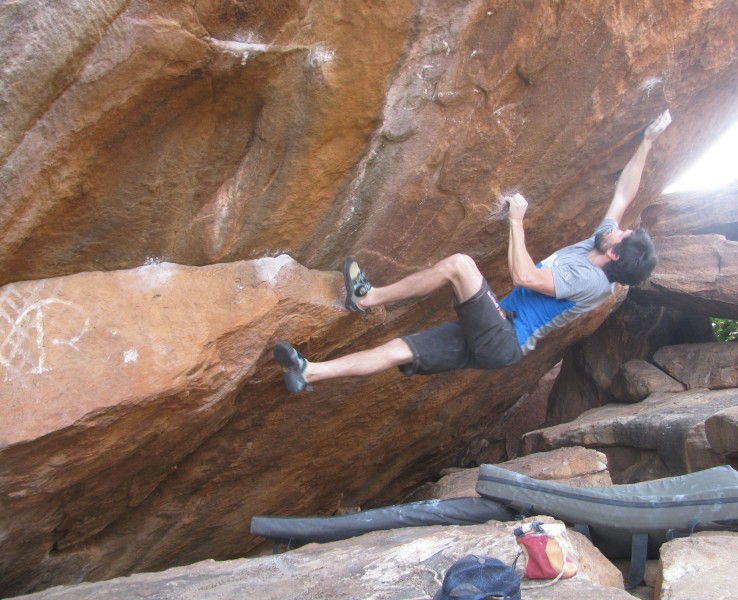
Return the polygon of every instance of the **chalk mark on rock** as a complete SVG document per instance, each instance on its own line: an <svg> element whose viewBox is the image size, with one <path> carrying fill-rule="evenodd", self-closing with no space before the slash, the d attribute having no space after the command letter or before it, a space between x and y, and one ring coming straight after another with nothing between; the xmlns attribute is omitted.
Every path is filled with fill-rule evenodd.
<svg viewBox="0 0 738 600"><path fill-rule="evenodd" d="M53 337L48 334L47 327L49 319L48 314L51 306L58 305L69 307L81 313L79 308L72 302L54 298L39 300L26 305L26 299L14 289L10 288L0 293L0 365L5 371L5 382L11 377L22 379L28 374L41 374L51 370L47 363L46 347L48 343L58 346L67 346L78 352L77 342L86 334L89 327L89 319L85 317L80 328L75 334L64 337Z"/></svg>

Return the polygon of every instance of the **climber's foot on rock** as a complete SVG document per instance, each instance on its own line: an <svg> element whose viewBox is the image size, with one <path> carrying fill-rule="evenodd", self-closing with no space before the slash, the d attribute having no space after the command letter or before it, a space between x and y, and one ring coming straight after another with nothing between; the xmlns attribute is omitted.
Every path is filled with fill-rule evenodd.
<svg viewBox="0 0 738 600"><path fill-rule="evenodd" d="M372 289L372 285L367 281L364 273L360 268L355 259L348 257L345 261L343 267L343 273L346 290L346 298L345 305L347 309L353 312L360 312L365 313L367 309L363 308L360 304L360 300Z"/></svg>
<svg viewBox="0 0 738 600"><path fill-rule="evenodd" d="M291 344L285 341L279 341L275 346L273 353L275 358L282 368L284 375L284 382L289 392L295 393L305 389L309 391L313 391L312 387L307 381L304 376L304 372L307 366L308 362Z"/></svg>

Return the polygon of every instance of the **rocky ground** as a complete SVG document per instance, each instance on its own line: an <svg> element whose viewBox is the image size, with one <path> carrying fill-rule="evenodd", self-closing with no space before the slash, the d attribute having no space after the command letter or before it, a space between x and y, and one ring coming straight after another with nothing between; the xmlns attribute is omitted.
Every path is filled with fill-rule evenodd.
<svg viewBox="0 0 738 600"><path fill-rule="evenodd" d="M347 540L323 544L311 544L277 555L230 561L207 561L158 573L145 573L103 582L58 587L22 598L49 600L118 599L140 597L162 600L187 598L228 600L246 597L268 600L370 598L391 600L427 599L439 589L446 571L455 561L469 554L495 557L511 565L519 550L513 532L519 521L505 523L493 522L478 525L417 527L375 532ZM738 533L697 533L691 537L672 540L661 547L661 560L649 562L644 583L635 588L625 591L623 573L629 568L626 561L611 562L582 535L570 530L567 534L575 553L578 572L573 578L544 587L545 581L523 580L523 598L529 600L552 600L576 598L596 600L633 598L671 600L731 598L729 579L736 565L735 549L738 544ZM597 451L580 448L567 448L520 458L501 466L538 478L557 481L577 487L607 485L606 457ZM478 469L464 469L445 475L426 495L439 498L474 496ZM548 516L533 516L524 521L556 522Z"/></svg>

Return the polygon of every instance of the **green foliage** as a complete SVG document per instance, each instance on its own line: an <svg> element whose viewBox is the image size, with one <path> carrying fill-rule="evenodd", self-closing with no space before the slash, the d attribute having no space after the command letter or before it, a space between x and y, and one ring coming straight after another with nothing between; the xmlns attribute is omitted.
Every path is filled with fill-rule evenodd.
<svg viewBox="0 0 738 600"><path fill-rule="evenodd" d="M712 326L718 340L721 341L738 341L738 321L730 319L715 318L711 318Z"/></svg>

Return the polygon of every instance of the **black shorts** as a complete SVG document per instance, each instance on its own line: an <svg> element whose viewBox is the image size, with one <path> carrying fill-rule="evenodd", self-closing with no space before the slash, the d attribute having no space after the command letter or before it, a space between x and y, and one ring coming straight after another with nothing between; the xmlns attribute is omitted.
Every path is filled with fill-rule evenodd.
<svg viewBox="0 0 738 600"><path fill-rule="evenodd" d="M462 369L493 369L512 365L520 361L523 355L512 322L507 319L496 298L485 279L480 289L472 298L454 306L460 320L445 323L422 332L411 334L402 338L409 346L413 354L413 362L399 367L406 376L417 374L429 374Z"/></svg>

